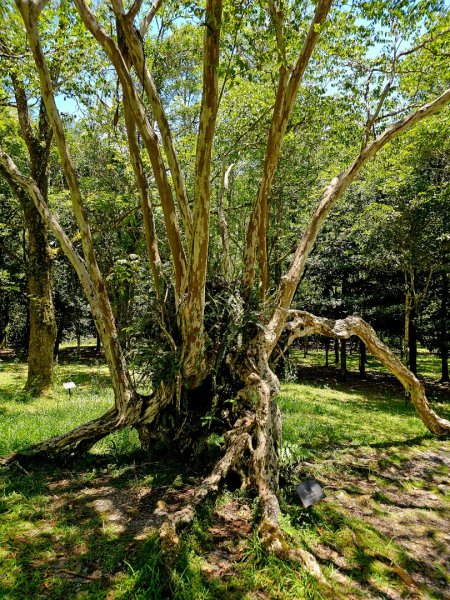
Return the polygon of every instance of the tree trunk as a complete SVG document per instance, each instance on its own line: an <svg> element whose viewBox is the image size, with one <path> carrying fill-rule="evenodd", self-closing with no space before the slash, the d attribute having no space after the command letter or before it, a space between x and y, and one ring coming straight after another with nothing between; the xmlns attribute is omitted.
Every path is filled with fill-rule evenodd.
<svg viewBox="0 0 450 600"><path fill-rule="evenodd" d="M414 306L410 309L409 318L409 334L408 339L409 367L410 371L416 375L417 375L417 343L416 320L416 310Z"/></svg>
<svg viewBox="0 0 450 600"><path fill-rule="evenodd" d="M28 371L25 389L34 395L48 392L52 387L54 375L53 356L56 337L56 324L52 291L52 261L46 225L28 194L18 185L4 168L0 167L2 174L8 182L19 201L24 215L27 237L27 278L29 299L28 308L29 333L28 342Z"/></svg>
<svg viewBox="0 0 450 600"><path fill-rule="evenodd" d="M47 237L47 230L40 216L31 201L27 198L27 206L25 210L29 249L28 262L28 279L30 312L30 328L29 341L27 389L34 394L40 394L47 391L52 387L54 374L53 361L54 348L56 337L56 325L52 294L52 264Z"/></svg>
<svg viewBox="0 0 450 600"><path fill-rule="evenodd" d="M6 176L21 203L28 235L28 266L27 270L29 299L29 320L28 375L25 389L36 395L49 391L52 386L54 373L53 360L56 335L56 323L52 292L52 266L51 251L48 244L47 227L30 196L12 180L10 174ZM20 127L20 132L28 151L31 175L39 188L43 198L47 201L48 189L48 164L52 132L42 99L39 106L37 127L33 126L30 116L28 100L23 83L14 72L11 76Z"/></svg>
<svg viewBox="0 0 450 600"><path fill-rule="evenodd" d="M341 339L340 342L340 377L342 381L346 381L347 377L347 342L345 339Z"/></svg>
<svg viewBox="0 0 450 600"><path fill-rule="evenodd" d="M339 354L339 340L336 339L334 342L334 349L335 361L334 359L335 366L338 366L340 361Z"/></svg>
<svg viewBox="0 0 450 600"><path fill-rule="evenodd" d="M366 347L363 341L359 339L359 373L361 378L366 378L366 369L365 371L366 363Z"/></svg>
<svg viewBox="0 0 450 600"><path fill-rule="evenodd" d="M328 368L329 366L329 356L330 340L327 338L325 341L325 367Z"/></svg>
<svg viewBox="0 0 450 600"><path fill-rule="evenodd" d="M448 281L449 279L445 263L442 274L442 292L440 322L440 343L441 365L441 383L448 382L449 380L449 368L448 364L449 356L448 331L447 327L448 319L447 310L448 312L448 287L449 289Z"/></svg>

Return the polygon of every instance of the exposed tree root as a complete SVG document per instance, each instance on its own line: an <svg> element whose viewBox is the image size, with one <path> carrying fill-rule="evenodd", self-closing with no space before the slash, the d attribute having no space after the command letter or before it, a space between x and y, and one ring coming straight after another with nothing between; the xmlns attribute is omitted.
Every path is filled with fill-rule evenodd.
<svg viewBox="0 0 450 600"><path fill-rule="evenodd" d="M133 399L125 408L125 412L120 412L115 408L108 411L98 418L83 424L64 434L50 438L42 442L32 445L24 450L18 451L0 459L0 466L7 466L18 460L37 458L41 456L49 457L61 455L69 456L80 455L87 452L94 444L111 433L130 426L149 428L160 410L170 402L173 396L171 387L163 384L150 396L143 396L133 393Z"/></svg>
<svg viewBox="0 0 450 600"><path fill-rule="evenodd" d="M122 428L127 424L122 424L117 411L112 409L100 417L84 424L62 435L50 438L41 443L35 444L22 451L18 451L0 459L0 466L6 466L21 459L28 459L42 455L51 456L66 454L74 454L88 451L95 443L113 431Z"/></svg>
<svg viewBox="0 0 450 600"><path fill-rule="evenodd" d="M228 447L223 457L218 461L208 477L207 476L196 489L191 500L181 509L172 514L159 510L159 516L163 516L165 520L160 528L160 536L163 548L168 553L173 552L173 547L178 545L177 527L185 526L191 523L195 515L195 509L211 492L217 492L221 483L232 469L236 468L246 450L250 450L251 444L250 430L254 424L254 416L246 415L237 421L233 429L225 435Z"/></svg>
<svg viewBox="0 0 450 600"><path fill-rule="evenodd" d="M272 401L273 394L270 386L254 372L247 379L247 385L238 395L245 404L253 403L255 413L247 412L226 435L227 449L224 455L216 464L211 472L196 489L190 501L181 509L170 515L166 507L157 508L158 516L164 519L159 531L161 546L167 560L173 562L176 558L179 545L178 528L188 525L194 520L196 507L211 493L215 493L231 471L238 474L243 488L252 487L258 490L261 512L261 521L258 531L262 545L266 551L279 557L299 563L310 574L316 578L324 585L328 584L315 557L305 550L291 547L285 539L279 524L281 513L277 496L278 490L278 470L277 459L281 430L281 426L279 410Z"/></svg>
<svg viewBox="0 0 450 600"><path fill-rule="evenodd" d="M417 378L392 352L386 345L381 342L373 328L360 317L350 316L344 319L335 320L318 317L304 311L290 310L288 319L286 323L286 329L289 333L288 339L282 355L296 338L317 334L342 339L347 339L353 335L357 336L364 342L371 354L381 362L402 384L411 397L412 402L419 416L430 431L435 435L442 436L450 434L450 422L436 414L431 408L426 396L424 386Z"/></svg>

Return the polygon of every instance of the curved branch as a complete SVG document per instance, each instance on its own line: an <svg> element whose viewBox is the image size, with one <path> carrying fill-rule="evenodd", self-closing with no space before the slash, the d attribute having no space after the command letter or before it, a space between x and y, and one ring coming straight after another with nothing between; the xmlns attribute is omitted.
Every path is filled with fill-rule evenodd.
<svg viewBox="0 0 450 600"><path fill-rule="evenodd" d="M153 115L157 122L173 181L175 193L189 246L192 235L192 216L189 204L184 178L175 148L169 122L154 80L148 66L144 52L142 38L134 27L132 19L124 14L122 0L112 0L113 6L118 23L122 28L128 52L136 73L150 102Z"/></svg>
<svg viewBox="0 0 450 600"><path fill-rule="evenodd" d="M450 100L450 87L441 95L429 103L422 106L406 117L396 122L386 129L374 140L362 150L347 170L335 177L326 188L305 232L297 248L287 273L283 276L278 292L274 310L265 330L264 336L269 355L276 345L283 330L288 314L288 310L300 279L304 272L306 262L314 246L315 241L329 213L339 199L355 179L364 165L372 158L387 144L399 135L410 129L426 118L440 111Z"/></svg>
<svg viewBox="0 0 450 600"><path fill-rule="evenodd" d="M315 316L307 312L290 310L286 329L290 334L288 340L289 346L296 338L317 334L340 339L347 339L354 335L360 338L374 357L378 359L403 385L406 391L410 393L412 402L419 416L429 430L436 435L441 436L450 434L450 422L438 416L431 408L428 402L423 384L416 377L392 352L386 345L381 342L373 328L361 318L356 316L351 316L344 319L334 320Z"/></svg>

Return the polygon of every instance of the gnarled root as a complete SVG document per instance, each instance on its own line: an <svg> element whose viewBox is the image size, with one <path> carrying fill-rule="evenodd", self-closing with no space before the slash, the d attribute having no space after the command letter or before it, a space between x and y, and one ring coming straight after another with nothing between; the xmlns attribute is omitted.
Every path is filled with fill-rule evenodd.
<svg viewBox="0 0 450 600"><path fill-rule="evenodd" d="M5 466L9 465L18 460L36 457L44 455L47 457L64 454L68 455L85 452L98 441L113 431L121 428L127 425L121 423L118 413L114 408L100 417L84 424L62 435L50 438L40 443L31 446L25 450L16 452L0 459L0 465Z"/></svg>
<svg viewBox="0 0 450 600"><path fill-rule="evenodd" d="M212 492L217 492L221 483L232 469L236 468L246 450L251 448L250 430L254 424L254 416L246 415L237 421L233 429L226 434L225 438L228 447L223 457L218 461L208 477L206 477L196 489L190 501L181 509L172 514L165 510L157 509L158 516L165 518L159 530L162 549L169 560L175 558L179 540L177 533L177 528L190 524L194 520L196 507Z"/></svg>
<svg viewBox="0 0 450 600"><path fill-rule="evenodd" d="M318 317L304 311L291 310L286 325L286 329L289 333L285 351L296 338L317 334L340 339L347 339L353 335L357 336L364 342L371 354L379 360L403 385L406 391L410 393L411 399L418 415L430 431L439 437L450 434L450 422L438 416L431 408L426 396L424 387L414 374L398 359L386 345L381 342L373 328L360 317L352 316L343 319L335 320Z"/></svg>
<svg viewBox="0 0 450 600"><path fill-rule="evenodd" d="M273 402L273 391L270 385L253 371L246 379L247 386L239 392L239 400L248 406L252 403L254 412L248 412L237 421L233 429L226 435L227 449L210 474L196 489L190 501L181 509L172 514L168 513L168 508L164 505L155 511L163 521L159 531L162 549L168 562L176 560L179 543L177 529L191 523L194 518L196 507L211 493L216 492L229 473L233 472L239 475L242 487L252 487L258 491L261 511L261 520L258 532L264 549L282 559L287 559L298 563L323 584L328 585L314 556L305 550L292 548L285 539L279 524L281 512L278 501L278 467L277 460L281 431L281 426L279 410Z"/></svg>
<svg viewBox="0 0 450 600"><path fill-rule="evenodd" d="M309 574L313 576L325 586L329 585L315 557L309 552L301 548L292 548L285 538L277 521L273 521L266 519L261 522L258 531L262 546L267 551L284 560L288 560L300 564Z"/></svg>
<svg viewBox="0 0 450 600"><path fill-rule="evenodd" d="M147 429L155 419L160 409L171 401L173 397L170 393L170 389L162 384L151 396L143 397L134 392L130 393L130 400L126 403L124 411L120 412L115 408L108 411L98 418L83 424L64 434L53 437L0 459L0 466L7 466L21 459L29 459L43 457L80 455L86 452L97 442L111 433L129 426L137 426L144 423Z"/></svg>

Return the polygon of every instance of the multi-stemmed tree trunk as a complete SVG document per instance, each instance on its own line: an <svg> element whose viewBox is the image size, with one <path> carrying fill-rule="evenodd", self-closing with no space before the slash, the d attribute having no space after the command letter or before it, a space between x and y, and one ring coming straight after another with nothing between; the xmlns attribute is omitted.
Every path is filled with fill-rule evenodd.
<svg viewBox="0 0 450 600"><path fill-rule="evenodd" d="M280 385L271 367L272 354L287 334L289 344L297 337L318 333L343 340L356 334L409 390L418 413L432 432L442 436L450 431L450 423L431 411L421 383L388 351L368 325L355 317L333 322L290 310L291 302L316 239L330 211L368 161L391 140L442 108L450 99L450 90L393 124L376 137L370 137L375 116L370 118L362 147L347 169L335 176L325 189L287 269L275 291L270 289L267 246L269 196L286 129L304 73L330 9L332 0L319 0L299 56L291 65L287 57L283 9L277 1L267 3L275 32L279 66L277 90L260 182L247 231L240 296L228 281L229 289L241 303L233 317L243 329L227 347L211 343L205 321L205 297L208 281L208 246L210 235L212 149L219 101L218 73L220 61L222 0L206 0L204 36L203 84L195 160L195 187L189 200L168 120L144 54L142 40L160 3L156 1L136 32L133 22L143 4L136 0L126 14L120 0L112 0L118 31L117 40L105 30L84 0L74 0L80 18L113 65L121 86L130 157L141 202L149 258L157 298L163 302L163 280L167 286L168 273L163 273L148 187L137 133L148 155L159 196L172 264L172 314L167 303L161 311L161 328L173 355L175 369L159 382L149 396L140 395L133 387L118 337L105 282L99 268L80 187L56 104L49 71L39 35L39 16L46 0L16 0L26 31L40 81L42 95L55 138L81 236L82 257L51 212L34 178L24 176L6 153L0 151L0 162L12 178L28 193L74 267L88 299L109 367L115 395L115 406L104 415L69 432L25 450L22 455L84 451L113 430L133 425L139 432L143 446L151 445L153 437L162 432L182 449L197 448L204 432L200 425L203 417L214 414L225 438L224 455L196 491L188 506L174 514L169 514L161 531L164 539L175 540L175 525L191 521L196 505L232 471L244 487L252 487L259 494L261 509L260 535L267 548L279 554L303 560L316 575L320 573L307 552L293 553L285 543L279 526L278 479L277 459L281 432L280 414L274 401ZM245 322L246 304L255 302L255 283L259 283L259 326ZM153 112L149 119L135 82L137 77ZM234 399L231 409L223 404L232 393ZM227 395L220 396L221 384L226 385ZM222 221L222 239L227 237ZM171 419L162 418L169 411Z"/></svg>

